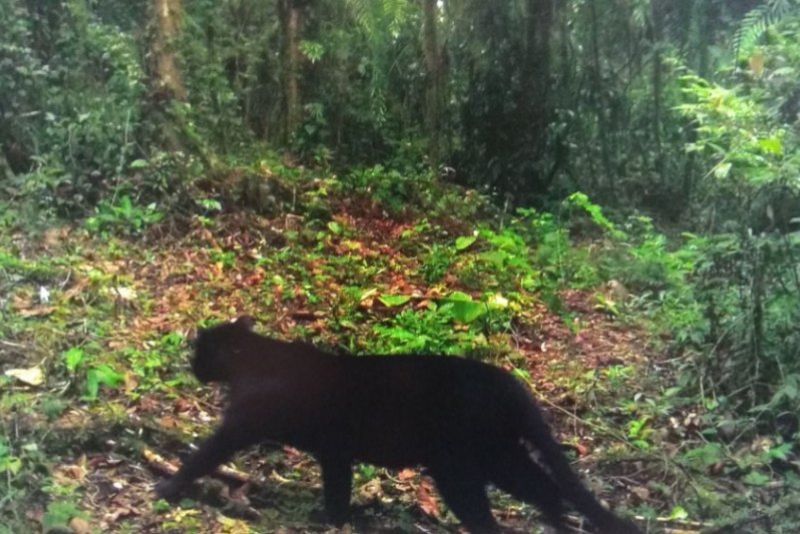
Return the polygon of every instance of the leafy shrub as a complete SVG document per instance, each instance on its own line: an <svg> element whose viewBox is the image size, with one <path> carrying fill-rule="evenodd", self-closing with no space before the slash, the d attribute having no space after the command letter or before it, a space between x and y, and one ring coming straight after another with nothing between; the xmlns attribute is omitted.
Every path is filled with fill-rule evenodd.
<svg viewBox="0 0 800 534"><path fill-rule="evenodd" d="M83 375L84 381L85 394L82 398L86 400L97 400L101 385L113 388L121 384L124 380L124 376L109 365L107 364L99 364L82 349L77 347L73 347L62 354L64 365L69 374L79 376Z"/></svg>
<svg viewBox="0 0 800 534"><path fill-rule="evenodd" d="M715 209L704 209L699 213L706 218L705 227L715 231L726 231L726 227L756 226L762 215L753 208L770 209L775 215L779 210L755 202L762 194L778 186L785 194L799 191L800 183L797 179L800 166L797 138L794 130L775 120L779 115L769 110L765 104L775 100L766 98L760 91L754 94L751 89L736 85L730 89L695 76L687 75L682 79L685 102L678 109L696 124L696 140L686 145L688 151L703 155L710 168L697 185L698 195L713 205ZM794 59L800 64L800 56Z"/></svg>
<svg viewBox="0 0 800 534"><path fill-rule="evenodd" d="M144 206L135 205L128 195L122 197L117 201L112 200L102 201L96 209L96 214L86 220L86 228L94 233L116 232L129 235L139 234L149 226L163 219L163 214L157 210L155 203Z"/></svg>
<svg viewBox="0 0 800 534"><path fill-rule="evenodd" d="M104 23L89 11L85 3L77 1L66 2L67 11L53 24L40 18L42 13L30 14L33 22L28 31L49 31L48 37L57 45L41 64L30 61L17 73L37 84L36 99L27 103L11 102L8 108L17 109L27 136L17 140L25 146L36 146L36 170L25 179L25 189L45 205L57 207L62 212L81 212L98 200L98 193L107 188L110 181L122 175L137 153L136 140L141 118L140 102L145 90L144 75L137 46L132 35L121 31L112 24ZM26 46L33 38L32 33L16 32L14 45ZM13 99L20 95L17 91L7 92L0 86L0 94Z"/></svg>
<svg viewBox="0 0 800 534"><path fill-rule="evenodd" d="M394 317L389 325L381 324L373 326L373 331L377 335L376 350L380 352L401 354L405 353L456 354L460 352L460 345L465 342L467 336L462 333L457 334L451 331L448 317L438 313L434 308L420 313L409 310L404 311Z"/></svg>
<svg viewBox="0 0 800 534"><path fill-rule="evenodd" d="M405 310L385 323L373 326L373 331L377 336L376 349L381 352L396 353L453 354L459 355L470 354L487 347L487 334L508 329L511 317L508 300L498 293L488 293L483 300L477 301L462 292L453 292L437 304L432 302L425 311Z"/></svg>
<svg viewBox="0 0 800 534"><path fill-rule="evenodd" d="M428 249L428 254L423 258L420 273L427 284L432 284L438 282L446 275L455 260L455 251L451 246L435 244Z"/></svg>
<svg viewBox="0 0 800 534"><path fill-rule="evenodd" d="M381 165L376 165L369 168L355 170L344 176L341 180L341 186L345 192L353 192L367 195L385 207L388 211L398 214L403 212L410 206L420 206L421 200L420 194L429 185L430 177L425 174L406 174L396 170L388 169Z"/></svg>
<svg viewBox="0 0 800 534"><path fill-rule="evenodd" d="M775 75L749 83L742 80L728 88L691 75L683 78L685 102L679 109L696 124L696 138L686 148L704 156L709 169L699 186L706 202L711 202L715 208L703 210L706 226L715 233L706 237L690 236L675 256L685 259L692 291L673 292L672 298L692 302L679 326L684 327L691 315L701 315L695 328L688 327L697 354L696 385L725 399L728 408L736 412L789 409L798 410L800 402L793 393L792 378L800 369L796 355L800 353L800 337L796 330L800 314L800 284L796 259L800 253L800 234L790 220L798 214L796 206L788 208L800 187L797 179L800 157L795 130L781 120L782 111L768 108L777 100L783 77L778 71L793 72L800 61L796 40L779 38L769 56L774 64L761 65L761 70L776 66ZM673 312L670 319L681 317Z"/></svg>

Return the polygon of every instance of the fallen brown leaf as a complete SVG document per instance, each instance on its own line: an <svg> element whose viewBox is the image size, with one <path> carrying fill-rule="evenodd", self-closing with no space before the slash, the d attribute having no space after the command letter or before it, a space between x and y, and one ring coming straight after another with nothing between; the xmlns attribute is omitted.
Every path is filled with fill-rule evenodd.
<svg viewBox="0 0 800 534"><path fill-rule="evenodd" d="M178 428L179 424L178 420L170 415L165 415L158 421L163 428L170 429Z"/></svg>
<svg viewBox="0 0 800 534"><path fill-rule="evenodd" d="M441 515L439 503L438 499L430 481L426 479L423 479L417 489L416 495L419 506L426 515L439 519Z"/></svg>
<svg viewBox="0 0 800 534"><path fill-rule="evenodd" d="M64 465L56 468L53 473L54 480L64 485L69 482L74 481L82 484L85 480L87 474L86 461L86 457L82 455L77 464Z"/></svg>

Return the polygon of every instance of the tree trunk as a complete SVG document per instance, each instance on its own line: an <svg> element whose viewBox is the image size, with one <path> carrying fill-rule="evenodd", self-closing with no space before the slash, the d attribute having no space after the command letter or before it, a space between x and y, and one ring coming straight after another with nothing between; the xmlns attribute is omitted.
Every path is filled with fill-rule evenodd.
<svg viewBox="0 0 800 534"><path fill-rule="evenodd" d="M662 41L662 33L661 29L662 13L658 8L658 3L654 1L651 5L651 45L653 48L652 69L653 101L653 137L656 149L656 154L655 169L660 177L662 185L666 185L666 179L664 165L664 158L661 134L662 112L662 105L663 64L661 51Z"/></svg>
<svg viewBox="0 0 800 534"><path fill-rule="evenodd" d="M532 145L529 149L529 156L532 161L540 161L548 147L548 133L553 108L550 97L551 71L551 38L554 15L553 0L529 0L528 4L526 40L524 53L525 61L522 68L523 86L522 94L524 115L532 136ZM543 170L532 175L525 189L534 191L537 196L549 189L558 163L554 163L553 169L547 171Z"/></svg>
<svg viewBox="0 0 800 534"><path fill-rule="evenodd" d="M694 65L698 75L704 78L708 77L711 65L710 48L713 41L714 30L712 16L713 3L708 0L694 0L692 6L690 17L689 32L689 38L688 42L690 51L695 58Z"/></svg>
<svg viewBox="0 0 800 534"><path fill-rule="evenodd" d="M284 137L286 142L290 141L292 136L300 126L301 118L300 108L299 79L301 55L299 46L300 40L300 31L302 22L301 11L295 0L280 0L280 13L283 42L282 54L283 58L283 96L285 109L284 116Z"/></svg>
<svg viewBox="0 0 800 534"><path fill-rule="evenodd" d="M426 121L429 139L429 154L430 164L434 167L438 165L441 155L441 120L444 85L444 79L442 51L439 45L437 31L437 0L422 0L423 6L423 21L422 34L424 58L427 72L426 95Z"/></svg>
<svg viewBox="0 0 800 534"><path fill-rule="evenodd" d="M152 49L155 78L159 92L165 94L168 99L175 98L179 100L185 100L187 95L177 63L174 48L174 43L180 33L180 24L182 11L181 0L153 0L154 20L154 35Z"/></svg>
<svg viewBox="0 0 800 534"><path fill-rule="evenodd" d="M601 148L601 156L608 187L608 193L611 198L615 195L616 185L615 177L611 168L611 161L608 140L608 131L606 118L607 110L607 102L603 95L602 66L600 58L599 21L596 4L596 0L591 0L589 4L591 20L591 32L593 60L592 73L593 91L598 123L598 130Z"/></svg>
<svg viewBox="0 0 800 534"><path fill-rule="evenodd" d="M161 122L161 134L164 144L171 150L188 150L198 156L207 168L215 167L216 159L196 134L183 116L175 112L171 104L175 101L186 101L187 92L183 82L175 51L176 43L179 37L182 12L181 0L153 0L152 6L153 12L153 31L151 48L153 101L153 110L157 117L155 121Z"/></svg>

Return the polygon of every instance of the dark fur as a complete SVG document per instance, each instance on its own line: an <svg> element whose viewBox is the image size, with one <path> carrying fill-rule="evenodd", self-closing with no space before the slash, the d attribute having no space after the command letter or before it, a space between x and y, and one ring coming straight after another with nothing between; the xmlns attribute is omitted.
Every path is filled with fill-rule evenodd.
<svg viewBox="0 0 800 534"><path fill-rule="evenodd" d="M161 497L174 498L195 479L207 474L239 450L267 439L282 442L312 453L321 464L326 512L335 524L343 524L348 516L351 487L351 465L355 460L393 468L421 465L427 467L447 505L471 532L497 532L499 527L492 516L485 489L490 482L516 498L536 505L551 524L562 525L562 500L572 503L600 532L618 534L640 532L636 527L603 508L573 472L526 388L509 374L491 365L455 357L423 356L341 356L325 353L307 344L278 342L252 332L252 319L241 318L235 322L199 331L192 368L199 380L229 383L230 403L220 427L182 467L174 477L156 488ZM542 467L530 458L526 443L539 452Z"/></svg>

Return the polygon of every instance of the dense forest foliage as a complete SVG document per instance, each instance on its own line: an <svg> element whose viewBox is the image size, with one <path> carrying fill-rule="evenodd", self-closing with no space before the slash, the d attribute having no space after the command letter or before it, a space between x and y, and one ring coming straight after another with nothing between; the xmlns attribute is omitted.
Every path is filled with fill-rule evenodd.
<svg viewBox="0 0 800 534"><path fill-rule="evenodd" d="M220 401L214 395L199 397L184 370L184 337L192 326L246 312L261 316L269 331L355 352L469 354L507 367L544 396L579 455L588 457L610 500L652 532L671 525L691 531L794 532L800 525L800 120L800 2L789 0L0 0L0 367L0 480L0 531L153 527L190 531L210 522L231 532L259 526L188 506L182 515L149 503L140 471L92 476L141 459L145 445L172 453L205 432L197 420L181 428L170 406L183 397L187 419ZM357 473L365 488L378 479L384 499L412 510L407 521L431 521L425 528L454 528L432 500L429 483L402 472L399 479L365 466ZM285 508L262 523L317 530L285 513L303 493L269 494ZM579 351L584 360L535 363L549 343ZM278 480L303 480L303 459L276 468ZM108 489L117 481L142 488L134 497ZM416 496L421 512L396 494ZM96 495L106 509L91 508Z"/></svg>

